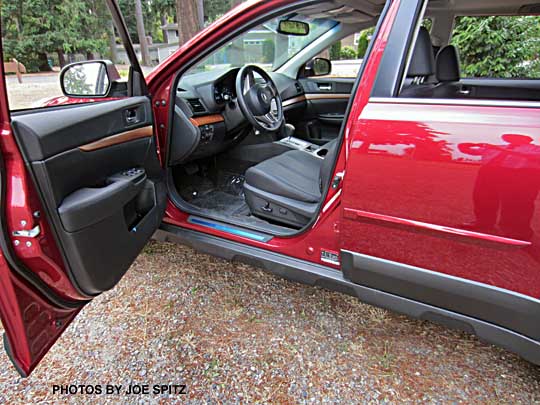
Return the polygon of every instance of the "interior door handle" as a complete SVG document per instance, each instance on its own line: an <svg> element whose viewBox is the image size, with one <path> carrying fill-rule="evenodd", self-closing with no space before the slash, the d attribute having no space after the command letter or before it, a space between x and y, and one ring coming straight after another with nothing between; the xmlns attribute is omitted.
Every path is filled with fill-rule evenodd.
<svg viewBox="0 0 540 405"><path fill-rule="evenodd" d="M318 86L319 90L330 91L332 88L331 84L318 84Z"/></svg>
<svg viewBox="0 0 540 405"><path fill-rule="evenodd" d="M140 120L137 113L137 109L132 108L125 110L125 119L127 124L132 125L138 123Z"/></svg>

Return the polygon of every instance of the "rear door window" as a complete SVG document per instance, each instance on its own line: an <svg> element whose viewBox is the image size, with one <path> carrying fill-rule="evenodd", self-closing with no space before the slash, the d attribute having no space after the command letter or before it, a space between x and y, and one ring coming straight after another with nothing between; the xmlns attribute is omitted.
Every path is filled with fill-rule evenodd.
<svg viewBox="0 0 540 405"><path fill-rule="evenodd" d="M455 19L451 42L459 51L461 66L461 78L488 78L509 79L513 78L528 79L540 79L540 16L462 16Z"/></svg>

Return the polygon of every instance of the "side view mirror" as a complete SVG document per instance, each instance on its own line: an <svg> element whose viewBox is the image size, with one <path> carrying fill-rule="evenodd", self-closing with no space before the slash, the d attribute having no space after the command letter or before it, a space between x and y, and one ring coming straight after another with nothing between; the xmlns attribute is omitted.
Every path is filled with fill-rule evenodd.
<svg viewBox="0 0 540 405"><path fill-rule="evenodd" d="M307 62L304 68L304 76L307 77L325 76L331 74L332 65L330 60L323 58L315 58L308 62Z"/></svg>
<svg viewBox="0 0 540 405"><path fill-rule="evenodd" d="M109 93L113 81L119 80L120 76L115 66L111 61L101 60L88 61L72 63L64 67L60 74L60 84L64 95L71 97L80 97L84 98L101 97L106 97Z"/></svg>

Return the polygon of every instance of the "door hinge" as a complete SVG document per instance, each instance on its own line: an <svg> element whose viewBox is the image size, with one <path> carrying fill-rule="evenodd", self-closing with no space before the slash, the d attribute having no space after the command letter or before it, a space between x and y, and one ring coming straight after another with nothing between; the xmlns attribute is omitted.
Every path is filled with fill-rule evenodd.
<svg viewBox="0 0 540 405"><path fill-rule="evenodd" d="M17 230L12 232L12 235L18 237L22 237L33 238L37 237L40 233L40 227L41 226L37 225L35 227L30 230Z"/></svg>

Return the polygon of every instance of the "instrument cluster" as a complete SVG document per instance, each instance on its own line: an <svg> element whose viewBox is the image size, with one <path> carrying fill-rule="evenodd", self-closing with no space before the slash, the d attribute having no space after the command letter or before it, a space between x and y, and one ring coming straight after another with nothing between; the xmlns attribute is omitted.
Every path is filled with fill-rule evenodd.
<svg viewBox="0 0 540 405"><path fill-rule="evenodd" d="M214 85L214 99L217 104L223 104L227 103L236 98L236 93L235 84L236 74L232 75L228 75L222 79Z"/></svg>
<svg viewBox="0 0 540 405"><path fill-rule="evenodd" d="M214 89L214 98L216 103L219 104L224 104L230 101L234 98L236 97L236 95L234 89L229 88L225 86L226 87L220 87L216 86Z"/></svg>

